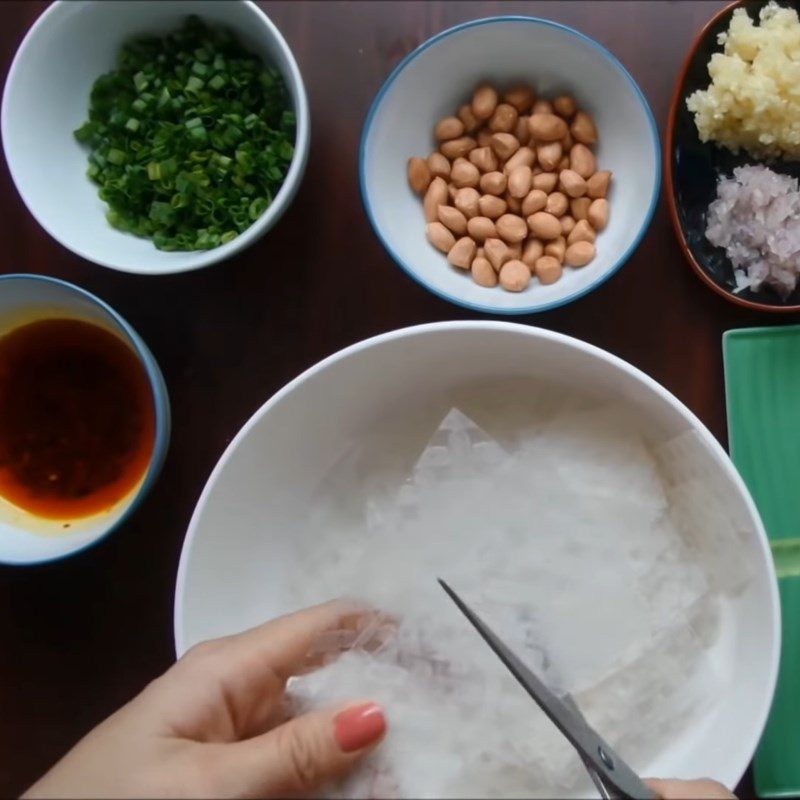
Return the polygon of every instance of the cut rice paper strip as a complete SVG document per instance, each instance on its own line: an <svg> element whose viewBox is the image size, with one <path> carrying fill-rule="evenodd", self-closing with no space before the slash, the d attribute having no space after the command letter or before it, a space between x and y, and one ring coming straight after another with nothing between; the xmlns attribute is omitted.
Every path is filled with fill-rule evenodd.
<svg viewBox="0 0 800 800"><path fill-rule="evenodd" d="M314 504L324 510L294 540L296 575L289 581L298 606L356 591L363 601L392 615L396 621L365 634L328 666L291 682L291 692L299 710L328 706L357 697L370 697L386 707L390 729L386 741L331 796L351 797L574 796L589 785L574 751L439 588L435 577L442 576L554 691L573 694L606 739L636 768L643 769L668 735L677 737L725 691L725 660L710 657L720 643L719 591L740 568L726 565L723 585L711 553L732 548L738 529L723 505L730 496L710 478L716 468L700 439L679 437L663 445L650 447L628 417L614 408L568 405L530 427L530 435L505 448L461 410L451 409L405 477L370 494L360 521L349 514L336 519L333 502ZM710 485L719 498L700 504L702 491ZM327 644L336 650L345 639L333 635Z"/></svg>

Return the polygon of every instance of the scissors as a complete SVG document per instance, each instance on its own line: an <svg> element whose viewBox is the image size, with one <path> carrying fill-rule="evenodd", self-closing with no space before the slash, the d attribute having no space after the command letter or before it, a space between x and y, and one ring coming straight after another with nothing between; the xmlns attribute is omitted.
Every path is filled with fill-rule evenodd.
<svg viewBox="0 0 800 800"><path fill-rule="evenodd" d="M527 667L461 599L442 579L438 579L441 586L489 646L548 717L575 748L595 786L603 799L624 798L634 800L653 800L655 795L587 722L571 696L558 697Z"/></svg>

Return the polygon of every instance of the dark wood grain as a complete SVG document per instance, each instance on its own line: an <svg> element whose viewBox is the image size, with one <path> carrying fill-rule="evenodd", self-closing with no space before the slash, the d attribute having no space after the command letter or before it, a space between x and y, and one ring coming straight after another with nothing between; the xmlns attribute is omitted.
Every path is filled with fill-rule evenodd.
<svg viewBox="0 0 800 800"><path fill-rule="evenodd" d="M173 277L141 278L99 268L65 251L42 231L22 205L3 161L0 167L0 272L37 272L68 279L99 295L125 316L150 345L163 370L172 400L174 430L168 460L157 486L131 520L113 536L80 556L54 565L19 569L0 567L0 797L20 792L88 729L132 695L173 660L172 599L179 550L193 506L216 459L247 417L282 384L327 354L379 332L423 322L479 317L427 294L394 265L374 237L362 209L356 183L357 142L368 106L387 73L412 47L451 24L499 13L537 14L577 27L613 50L643 88L663 131L672 83L694 33L721 2L452 2L292 2L263 4L295 52L308 89L312 113L312 148L306 179L291 209L272 234L232 261L203 271ZM726 439L720 337L726 329L765 322L763 316L729 305L700 283L681 258L662 201L643 244L617 276L589 296L565 308L517 321L564 332L605 348L643 369L684 401L723 443ZM30 0L0 2L0 71L5 75L19 41L46 4ZM753 792L749 780L740 789L745 796Z"/></svg>

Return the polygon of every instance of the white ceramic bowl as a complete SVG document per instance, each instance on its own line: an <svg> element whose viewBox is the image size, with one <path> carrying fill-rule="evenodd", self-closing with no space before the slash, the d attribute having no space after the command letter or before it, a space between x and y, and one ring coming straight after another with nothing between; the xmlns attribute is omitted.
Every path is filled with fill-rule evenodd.
<svg viewBox="0 0 800 800"><path fill-rule="evenodd" d="M748 765L765 722L776 680L780 633L776 579L764 530L749 494L725 452L698 419L670 393L641 372L616 357L583 342L545 330L502 322L445 322L394 331L351 346L316 365L281 390L252 417L227 448L208 481L189 526L180 561L175 600L175 636L178 655L200 640L239 631L287 611L287 561L292 533L307 510L312 491L352 443L366 441L379 422L401 436L401 445L374 451L395 453L406 440L421 447L451 403L447 396L471 383L522 377L552 381L595 394L601 400L626 403L640 411L653 436L668 438L689 429L697 432L711 471L726 487L746 535L742 555L754 569L749 587L729 605L727 646L734 673L730 691L715 710L649 765L645 774L691 776L710 774L734 786Z"/></svg>
<svg viewBox="0 0 800 800"><path fill-rule="evenodd" d="M111 508L88 517L69 520L69 529L64 529L62 521L38 517L11 504L0 497L0 564L27 565L56 560L79 552L94 544L117 528L135 509L153 485L165 458L170 437L170 410L167 392L158 364L144 342L127 322L103 301L78 287L63 281L39 275L0 275L0 337L22 324L42 318L61 317L83 320L100 326L119 336L132 349L146 372L151 390L155 416L155 436L152 454L147 470L135 486Z"/></svg>
<svg viewBox="0 0 800 800"><path fill-rule="evenodd" d="M611 53L594 40L574 30L546 20L524 17L496 17L469 22L437 34L408 55L391 73L372 104L362 134L359 169L362 198L373 228L390 255L408 274L436 295L470 309L489 313L520 314L547 310L575 300L600 285L618 270L635 249L651 221L660 187L660 150L658 132L646 99L632 77ZM432 128L438 119L453 114L478 83L487 81L501 88L519 81L530 82L542 96L567 91L596 119L599 137L597 152L598 166L614 173L609 199L611 206L610 223L597 239L597 256L585 269L567 269L559 281L547 287L534 280L521 294L480 287L461 271L448 266L443 255L426 242L420 198L412 193L406 179L406 161L411 155L427 156L433 148Z"/></svg>
<svg viewBox="0 0 800 800"><path fill-rule="evenodd" d="M57 0L35 22L19 47L9 72L2 101L2 140L11 175L26 206L44 229L64 246L92 262L121 271L152 275L188 271L222 261L253 243L276 223L293 199L303 177L309 148L309 109L304 86L296 61L278 29L255 3L244 0L116 0L110 3L99 0ZM233 30L245 46L281 71L291 96L297 119L295 154L284 183L269 207L247 230L228 243L212 250L191 252L162 252L148 240L115 230L105 221L106 205L97 196L98 187L86 177L87 151L73 137L73 131L86 119L91 86L99 76L113 68L119 47L128 39L139 34L162 34L179 27L185 17L194 13L213 24L221 24Z"/></svg>

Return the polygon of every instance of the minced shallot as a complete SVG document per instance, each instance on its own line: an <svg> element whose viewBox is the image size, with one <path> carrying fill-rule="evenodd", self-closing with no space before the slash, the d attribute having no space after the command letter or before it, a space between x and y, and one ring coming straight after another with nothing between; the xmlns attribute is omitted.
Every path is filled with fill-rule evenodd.
<svg viewBox="0 0 800 800"><path fill-rule="evenodd" d="M747 288L758 291L764 284L772 287L784 300L795 290L800 274L800 196L798 180L760 165L734 168L732 178L720 178L717 188L717 198L708 208L706 237L713 245L724 248L733 266L737 293Z"/></svg>

